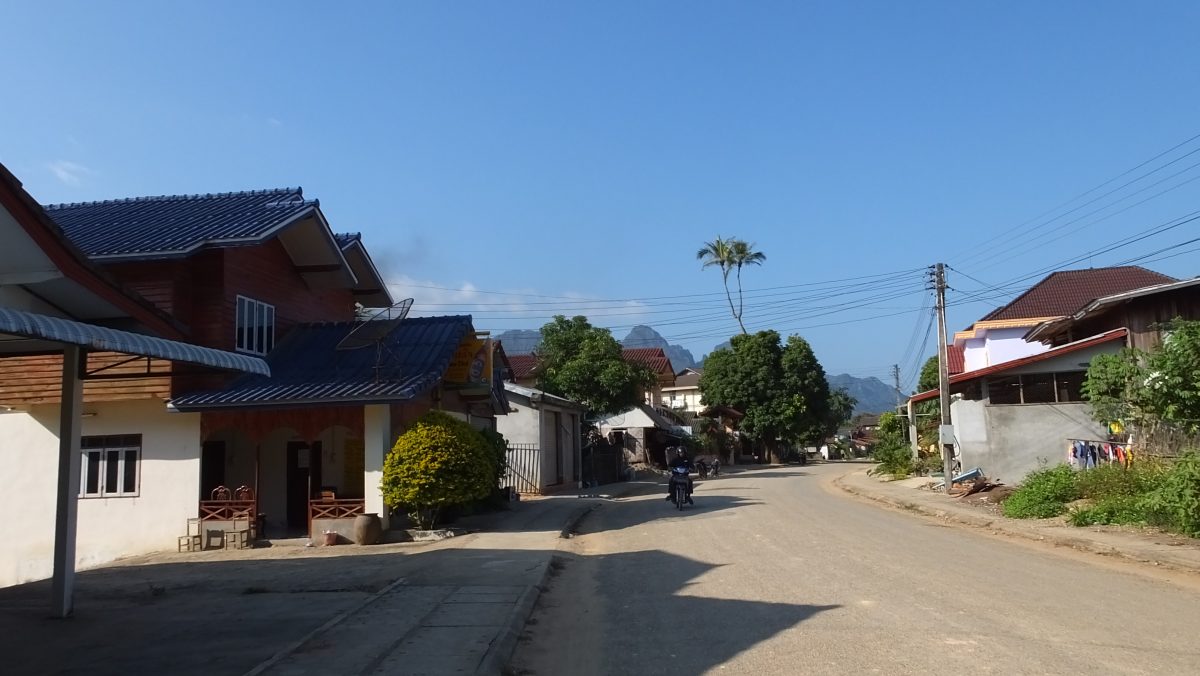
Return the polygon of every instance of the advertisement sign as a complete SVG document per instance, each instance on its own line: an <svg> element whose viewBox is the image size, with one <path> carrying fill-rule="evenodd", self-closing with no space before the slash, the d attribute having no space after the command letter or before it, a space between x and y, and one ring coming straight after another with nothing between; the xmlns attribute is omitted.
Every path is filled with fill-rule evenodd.
<svg viewBox="0 0 1200 676"><path fill-rule="evenodd" d="M448 384L459 385L485 385L490 383L492 374L494 345L492 340L478 335L464 337L449 365L444 379Z"/></svg>

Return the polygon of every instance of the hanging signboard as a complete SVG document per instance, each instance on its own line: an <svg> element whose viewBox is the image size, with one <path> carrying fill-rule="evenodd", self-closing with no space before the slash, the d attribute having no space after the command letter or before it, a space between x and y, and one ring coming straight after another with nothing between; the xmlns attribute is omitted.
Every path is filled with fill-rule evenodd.
<svg viewBox="0 0 1200 676"><path fill-rule="evenodd" d="M444 379L448 385L469 386L489 385L491 381L493 362L494 343L491 339L478 335L465 337L459 346L448 367Z"/></svg>

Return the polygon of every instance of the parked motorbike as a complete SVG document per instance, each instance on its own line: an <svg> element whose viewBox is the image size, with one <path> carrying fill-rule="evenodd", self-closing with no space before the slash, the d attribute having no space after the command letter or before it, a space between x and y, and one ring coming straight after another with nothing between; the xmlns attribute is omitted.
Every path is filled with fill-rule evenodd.
<svg viewBox="0 0 1200 676"><path fill-rule="evenodd" d="M709 466L703 460L699 460L695 463L701 480L707 479L709 472Z"/></svg>
<svg viewBox="0 0 1200 676"><path fill-rule="evenodd" d="M674 503L678 510L682 510L684 505L688 499L688 469L685 467L676 467L671 470L669 482L669 488L671 500Z"/></svg>

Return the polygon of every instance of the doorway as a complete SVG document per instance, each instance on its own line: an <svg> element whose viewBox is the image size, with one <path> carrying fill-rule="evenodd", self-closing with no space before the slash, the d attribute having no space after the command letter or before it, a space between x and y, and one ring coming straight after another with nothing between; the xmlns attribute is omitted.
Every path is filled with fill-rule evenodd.
<svg viewBox="0 0 1200 676"><path fill-rule="evenodd" d="M225 485L226 477L226 443L222 441L207 441L202 444L200 480L200 500L207 500L211 498L212 492L216 487Z"/></svg>
<svg viewBox="0 0 1200 676"><path fill-rule="evenodd" d="M296 534L300 533L307 534L309 530L309 501L314 492L321 484L321 442L311 444L301 441L287 443L286 450L287 455L286 486L286 515L289 532Z"/></svg>

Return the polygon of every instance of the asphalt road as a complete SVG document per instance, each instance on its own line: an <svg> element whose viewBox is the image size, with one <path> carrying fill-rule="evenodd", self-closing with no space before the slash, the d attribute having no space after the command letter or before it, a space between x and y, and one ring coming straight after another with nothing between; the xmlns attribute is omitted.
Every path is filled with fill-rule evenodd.
<svg viewBox="0 0 1200 676"><path fill-rule="evenodd" d="M697 484L696 505L680 513L656 494L606 504L584 520L578 537L564 542L554 576L542 597L513 659L512 672L542 676L601 674L1200 674L1200 580L1189 576L1003 538L889 509L844 494L828 482L848 467L827 465L748 471Z"/></svg>

